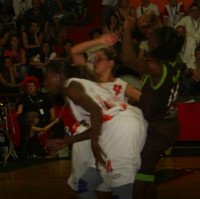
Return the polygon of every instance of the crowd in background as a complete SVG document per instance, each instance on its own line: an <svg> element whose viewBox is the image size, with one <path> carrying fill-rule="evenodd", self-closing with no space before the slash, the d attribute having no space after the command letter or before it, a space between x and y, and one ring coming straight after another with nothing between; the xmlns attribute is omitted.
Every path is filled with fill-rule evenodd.
<svg viewBox="0 0 200 199"><path fill-rule="evenodd" d="M23 145L26 143L26 135L27 128L24 126L26 114L31 111L35 111L39 113L40 122L36 126L44 127L48 124L56 119L54 105L63 100L51 99L45 89L44 74L46 66L50 60L60 57L70 58L70 50L74 43L70 38L63 40L67 34L66 27L85 26L91 23L92 19L87 6L92 2L88 0L0 0L0 94L3 96L17 94L14 99L21 129L21 153L28 147ZM179 94L183 97L195 96L198 97L200 92L200 1L193 1L186 11L183 2L176 0L167 0L164 8L160 8L155 4L148 0L141 0L140 6L136 8L130 6L129 0L120 0L110 1L102 0L102 24L93 29L88 29L88 38L93 39L103 34L112 33L116 34L119 39L115 45L116 51L120 54L123 35L123 24L126 18L130 17L136 20L145 13L150 12L154 13L152 21L159 20L160 24L173 27L185 40L180 56L183 63L184 70L181 76ZM153 42L151 39L151 31L148 27L140 27L146 29L146 35L142 35L139 29L134 31L132 43L140 58L149 58L149 52L153 47ZM136 72L125 68L118 68L118 75L131 75L140 78ZM58 122L55 126L60 129L61 135L53 135L56 136L64 136L64 126ZM58 52L55 46L61 46L62 52ZM88 60L91 59L89 52L87 52ZM38 155L44 154L44 151L39 151Z"/></svg>

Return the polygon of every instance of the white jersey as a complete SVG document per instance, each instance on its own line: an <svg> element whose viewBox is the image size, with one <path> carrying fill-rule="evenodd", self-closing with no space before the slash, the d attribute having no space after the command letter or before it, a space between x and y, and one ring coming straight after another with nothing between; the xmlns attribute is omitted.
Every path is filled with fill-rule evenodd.
<svg viewBox="0 0 200 199"><path fill-rule="evenodd" d="M80 83L83 85L86 92L101 108L103 112L103 114L108 115L113 115L117 113L119 111L124 110L124 106L128 106L126 103L125 92L127 84L126 82L118 78L113 82L105 83L97 83L84 79L73 78L68 81L67 81L65 86L67 86L71 81L75 81ZM83 120L88 124L90 125L90 117L89 113L85 111L82 107L76 105L70 100L69 99L70 106L74 115L79 122L83 121Z"/></svg>
<svg viewBox="0 0 200 199"><path fill-rule="evenodd" d="M102 133L100 137L99 142L107 156L107 168L105 169L100 167L104 181L107 187L114 187L123 185L129 183L133 183L135 175L140 166L140 155L146 136L146 128L147 126L141 112L138 108L131 106L126 103L125 92L127 83L117 78L115 82L105 83L96 83L83 79L73 78L66 82L66 87L73 81L79 82L84 87L85 91L102 109L102 115L105 121L102 126ZM95 167L94 158L91 150L90 141L86 140L73 145L72 160L72 174L69 179L69 184L77 191L77 182L89 165ZM77 120L80 121L84 120L90 125L90 117L89 113L79 106L75 104L70 100L69 101L71 108ZM78 127L77 133L83 132ZM104 189L98 189L104 191Z"/></svg>

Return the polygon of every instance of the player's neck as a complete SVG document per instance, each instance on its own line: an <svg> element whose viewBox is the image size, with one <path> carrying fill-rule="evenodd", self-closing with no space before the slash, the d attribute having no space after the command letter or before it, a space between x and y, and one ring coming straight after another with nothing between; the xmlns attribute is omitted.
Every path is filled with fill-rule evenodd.
<svg viewBox="0 0 200 199"><path fill-rule="evenodd" d="M102 83L112 82L116 79L112 76L114 75L108 74L104 74L100 76L99 77L99 82Z"/></svg>

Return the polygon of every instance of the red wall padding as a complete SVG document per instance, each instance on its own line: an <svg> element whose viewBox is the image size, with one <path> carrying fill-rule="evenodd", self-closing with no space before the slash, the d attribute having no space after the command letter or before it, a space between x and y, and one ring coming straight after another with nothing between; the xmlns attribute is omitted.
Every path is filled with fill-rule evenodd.
<svg viewBox="0 0 200 199"><path fill-rule="evenodd" d="M200 140L200 103L194 102L196 103L179 103L178 106L178 118L180 126L180 133L178 139L178 140L183 141L193 141Z"/></svg>

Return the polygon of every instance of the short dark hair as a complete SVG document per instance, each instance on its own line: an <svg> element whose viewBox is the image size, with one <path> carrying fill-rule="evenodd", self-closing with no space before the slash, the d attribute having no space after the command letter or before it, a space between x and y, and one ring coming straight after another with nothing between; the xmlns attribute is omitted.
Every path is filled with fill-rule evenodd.
<svg viewBox="0 0 200 199"><path fill-rule="evenodd" d="M47 74L48 72L52 72L58 74L63 74L67 79L70 78L83 78L87 79L94 80L94 78L91 73L88 69L87 66L79 65L75 65L72 61L71 59L63 58L55 58L57 59L50 60L48 64L47 65L46 70Z"/></svg>
<svg viewBox="0 0 200 199"><path fill-rule="evenodd" d="M158 47L150 51L150 56L155 58L161 61L175 61L181 50L184 42L184 38L178 35L175 29L171 27L167 26L163 26L165 27L158 28L155 33L158 37L160 44Z"/></svg>

